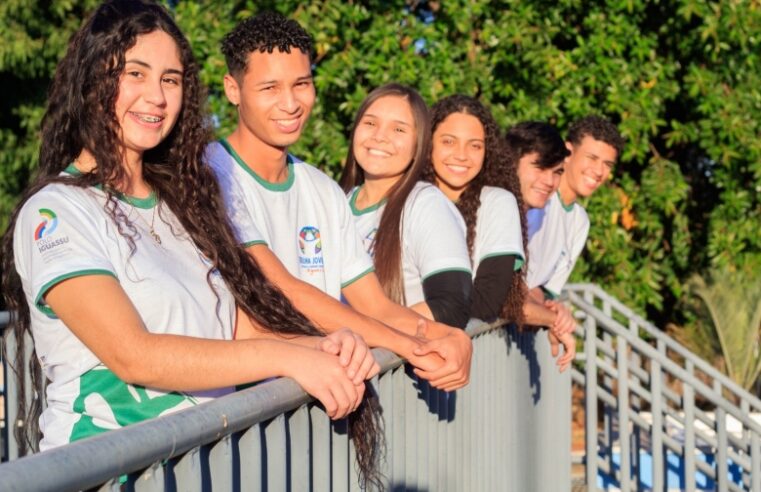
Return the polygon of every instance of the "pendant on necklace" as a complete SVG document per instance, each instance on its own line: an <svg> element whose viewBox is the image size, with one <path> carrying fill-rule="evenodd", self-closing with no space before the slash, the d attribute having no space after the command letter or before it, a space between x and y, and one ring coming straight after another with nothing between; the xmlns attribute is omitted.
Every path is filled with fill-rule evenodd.
<svg viewBox="0 0 761 492"><path fill-rule="evenodd" d="M160 236L156 233L152 227L151 227L149 231L150 234L154 240L157 244L161 245L162 243Z"/></svg>

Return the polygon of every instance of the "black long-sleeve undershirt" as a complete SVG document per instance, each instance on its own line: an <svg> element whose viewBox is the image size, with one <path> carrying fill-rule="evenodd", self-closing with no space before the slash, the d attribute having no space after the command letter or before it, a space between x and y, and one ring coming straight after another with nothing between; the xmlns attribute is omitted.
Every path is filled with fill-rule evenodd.
<svg viewBox="0 0 761 492"><path fill-rule="evenodd" d="M513 254L487 258L479 264L473 284L473 291L471 305L471 317L487 321L493 321L499 317L508 295L512 281L516 258Z"/></svg>
<svg viewBox="0 0 761 492"><path fill-rule="evenodd" d="M471 273L462 271L445 271L431 276L423 280L423 291L426 302L436 321L452 326L464 328L470 318L470 308L472 285Z"/></svg>

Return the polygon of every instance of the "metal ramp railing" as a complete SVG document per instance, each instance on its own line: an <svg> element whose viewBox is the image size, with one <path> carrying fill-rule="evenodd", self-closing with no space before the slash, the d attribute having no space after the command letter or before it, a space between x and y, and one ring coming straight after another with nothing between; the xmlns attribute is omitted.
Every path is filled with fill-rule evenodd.
<svg viewBox="0 0 761 492"><path fill-rule="evenodd" d="M586 284L573 284L565 288L571 303L583 319L579 355L572 373L573 382L585 390L585 473L588 488L616 488L623 490L709 490L730 491L749 490L761 492L761 425L753 417L761 415L761 401L597 286Z"/></svg>

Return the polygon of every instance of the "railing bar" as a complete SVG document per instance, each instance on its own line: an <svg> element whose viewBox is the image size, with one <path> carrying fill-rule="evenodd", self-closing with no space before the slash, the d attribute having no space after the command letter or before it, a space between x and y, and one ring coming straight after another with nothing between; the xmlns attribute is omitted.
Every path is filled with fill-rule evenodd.
<svg viewBox="0 0 761 492"><path fill-rule="evenodd" d="M393 380L394 395L394 406L397 411L403 412L400 418L395 419L393 426L393 434L394 452L392 458L392 466L393 470L392 479L392 487L399 483L404 483L405 477L406 446L405 437L405 429L407 428L406 407L406 388L409 383L409 379L406 374L406 369L403 367L395 369L392 376Z"/></svg>
<svg viewBox="0 0 761 492"><path fill-rule="evenodd" d="M716 481L717 477L716 469L712 465L700 460L696 460L695 465L696 463L696 471L702 472L709 480Z"/></svg>
<svg viewBox="0 0 761 492"><path fill-rule="evenodd" d="M330 421L323 409L316 404L311 404L309 407L309 414L311 425L311 472L310 488L313 490L330 490L331 484L331 428Z"/></svg>
<svg viewBox="0 0 761 492"><path fill-rule="evenodd" d="M177 463L173 468L174 475L178 490L190 492L201 492L202 474L201 449L195 448L187 452L185 455L178 459Z"/></svg>
<svg viewBox="0 0 761 492"><path fill-rule="evenodd" d="M210 480L218 490L233 490L233 452L231 442L231 436L228 435L212 446L209 452L209 464Z"/></svg>
<svg viewBox="0 0 761 492"><path fill-rule="evenodd" d="M352 492L360 492L362 489L359 480L358 465L356 453L356 448L350 432L347 432L348 438L348 462L347 471L349 483L349 490Z"/></svg>
<svg viewBox="0 0 761 492"><path fill-rule="evenodd" d="M629 436L629 396L628 381L629 377L628 364L628 353L626 341L618 338L617 354L618 372L618 401L617 401L619 417L618 428L620 447L620 461L621 479L620 484L622 492L628 492L631 487L631 452Z"/></svg>
<svg viewBox="0 0 761 492"><path fill-rule="evenodd" d="M383 488L387 490L391 490L395 477L393 473L393 453L389 450L395 450L397 447L395 439L396 432L394 426L397 419L391 418L384 418L383 421L386 443L386 451L381 457L380 469L383 476ZM374 385L378 390L380 403L385 415L395 415L394 384L393 371L380 374L374 379L378 382Z"/></svg>
<svg viewBox="0 0 761 492"><path fill-rule="evenodd" d="M309 410L307 405L302 405L289 417L288 422L290 434L290 482L291 490L296 491L304 491L309 490L309 486L311 473L311 461L310 457L312 453L310 434L310 425Z"/></svg>
<svg viewBox="0 0 761 492"><path fill-rule="evenodd" d="M349 490L349 450L348 427L346 418L338 420L331 420L331 491L346 492ZM284 490L275 488L274 490Z"/></svg>
<svg viewBox="0 0 761 492"><path fill-rule="evenodd" d="M440 475L438 460L439 456L438 445L438 438L442 430L438 422L439 404L439 391L429 385L429 393L428 397L430 404L430 408L427 415L428 427L428 444L427 448L428 460L428 478L427 482L432 490L437 490L441 487L438 479Z"/></svg>
<svg viewBox="0 0 761 492"><path fill-rule="evenodd" d="M416 378L409 366L406 369L407 377L403 388L404 400L404 410L405 432L404 436L405 450L406 455L404 475L404 484L416 484L416 471L414 463L417 458L418 449L417 442L417 429L420 423L417 420L417 392L415 389Z"/></svg>
<svg viewBox="0 0 761 492"><path fill-rule="evenodd" d="M663 359L660 366L676 377L685 381L703 396L722 406L728 413L736 418L754 432L761 433L761 425L750 419L739 411L730 403L725 399L717 394L702 382L693 377L682 368L669 359ZM603 324L605 329L614 331L619 336L626 337L629 344L635 345L640 347L640 352L649 357L657 357L655 349L641 340L637 339L632 339L628 330L621 328L615 321L602 319ZM596 319L600 317L599 310L578 298L575 302L588 311L591 317Z"/></svg>
<svg viewBox="0 0 761 492"><path fill-rule="evenodd" d="M264 425L264 430L263 437L267 453L264 457L266 465L265 470L267 477L267 482L269 490L286 490L287 478L287 463L285 457L285 453L277 452L280 450L285 450L287 445L286 432L286 422L284 414L280 414Z"/></svg>
<svg viewBox="0 0 761 492"><path fill-rule="evenodd" d="M143 471L134 481L134 492L145 492L164 491L164 465L160 463L156 463ZM118 480L115 480L117 487L118 491Z"/></svg>
<svg viewBox="0 0 761 492"><path fill-rule="evenodd" d="M586 331L585 340L585 352L586 356L585 373L585 378L587 382L585 400L586 454L587 458L586 471L586 483L590 486L597 483L598 468L597 435L597 375L596 320L589 316L584 321L584 327ZM584 293L584 300L593 301L591 293Z"/></svg>
<svg viewBox="0 0 761 492"><path fill-rule="evenodd" d="M654 491L664 490L665 471L664 464L665 455L663 448L663 431L662 406L660 395L662 394L662 387L661 370L659 362L654 357L650 361L651 406L652 422L650 437L652 461L652 483Z"/></svg>
<svg viewBox="0 0 761 492"><path fill-rule="evenodd" d="M579 371L576 367L572 367L571 369L571 373L572 383L579 385L580 387L584 387L585 385L585 378L584 374ZM579 361L578 357L576 360Z"/></svg>
<svg viewBox="0 0 761 492"><path fill-rule="evenodd" d="M751 467L750 473L751 477L751 488L752 492L761 492L761 442L758 434L754 432L751 435L751 447L750 451Z"/></svg>
<svg viewBox="0 0 761 492"><path fill-rule="evenodd" d="M122 487L119 480L115 479L111 479L100 486L97 490L97 492L119 492ZM132 484L129 479L128 482L124 484L126 489L130 492L136 489L132 488Z"/></svg>
<svg viewBox="0 0 761 492"><path fill-rule="evenodd" d="M728 474L727 450L728 444L726 424L726 414L723 409L717 408L715 412L715 423L717 435L717 442L716 446L717 454L716 460L717 466L717 483L719 492L727 492L729 479ZM720 395L722 390L720 382L714 380L714 388Z"/></svg>
<svg viewBox="0 0 761 492"><path fill-rule="evenodd" d="M685 359L692 359L697 368L706 374L719 381L730 391L737 396L741 395L747 398L755 411L761 411L761 400L754 395L750 394L722 373L705 361L697 357L662 331L632 311L617 299L609 295L598 286L591 284L570 284L565 286L564 290L569 292L569 296L573 301L575 292L583 292L585 299L588 295L592 298L595 294L600 298L609 300L610 305L626 317L635 321L640 329L644 330L658 341L662 341L664 345Z"/></svg>
<svg viewBox="0 0 761 492"><path fill-rule="evenodd" d="M409 486L414 486L418 489L429 489L429 475L430 471L428 466L429 452L429 448L428 444L432 429L429 428L429 417L427 405L429 401L430 387L424 379L417 378L418 391L420 396L415 407L417 422L418 424L415 429L416 436L416 440L418 447L415 457L416 477L416 482L406 484Z"/></svg>
<svg viewBox="0 0 761 492"><path fill-rule="evenodd" d="M694 424L695 420L694 409L695 400L694 399L694 391L692 385L688 384L684 384L683 389L684 397L684 418L685 448L684 460L685 466L685 487L687 492L694 492L696 488L695 465L695 435ZM693 370L693 365L691 360L686 360L686 371L692 376Z"/></svg>

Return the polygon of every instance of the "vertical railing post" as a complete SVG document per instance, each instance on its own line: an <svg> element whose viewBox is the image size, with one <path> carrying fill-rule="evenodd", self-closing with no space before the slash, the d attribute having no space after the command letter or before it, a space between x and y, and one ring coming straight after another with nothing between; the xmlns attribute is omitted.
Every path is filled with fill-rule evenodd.
<svg viewBox="0 0 761 492"><path fill-rule="evenodd" d="M662 384L661 367L660 362L655 358L651 358L650 363L651 415L652 419L650 440L652 448L651 450L652 462L652 490L656 491L665 490L664 458L663 435ZM657 344L659 352L665 351L662 340L658 340Z"/></svg>
<svg viewBox="0 0 761 492"><path fill-rule="evenodd" d="M615 423L616 418L615 409L609 405L604 403L603 426L603 438L607 449L605 457L608 462L608 467L611 472L611 476L615 477L614 446L616 440ZM613 383L613 378L608 375L606 371L602 373L603 386L610 394L614 394ZM602 330L602 340L610 349L615 349L615 345L614 336L606 330ZM611 317L612 311L610 301L608 297L602 297L602 311L607 317ZM615 357L608 356L606 353L601 353L600 357L606 361L610 366L615 367Z"/></svg>
<svg viewBox="0 0 761 492"><path fill-rule="evenodd" d="M587 316L584 322L585 328L585 353L586 357L585 364L586 392L585 398L586 438L586 476L587 486L592 489L596 488L598 471L597 466L597 370L596 364L597 360L596 348L597 338L596 320L591 316ZM586 301L593 303L592 292L585 292L584 297Z"/></svg>
<svg viewBox="0 0 761 492"><path fill-rule="evenodd" d="M635 488L639 490L639 481L641 474L641 458L642 442L641 438L642 430L639 426L634 426L632 434L632 464L633 471L632 475L635 482ZM640 356L636 351L633 346L629 352L628 359L630 366L629 372L634 368L640 369L642 365ZM634 413L639 414L642 410L642 400L639 395L633 393L631 396L631 401L630 405ZM629 319L629 331L634 337L639 338L639 324L633 319Z"/></svg>
<svg viewBox="0 0 761 492"><path fill-rule="evenodd" d="M696 444L694 424L695 420L695 408L694 389L691 382L686 381L683 385L684 425L684 457L685 491L692 492L696 490ZM690 376L694 376L694 363L688 359L685 364L685 368Z"/></svg>
<svg viewBox="0 0 761 492"><path fill-rule="evenodd" d="M752 429L748 429L751 435L750 441L751 475L751 492L761 492L761 444L758 433L754 432Z"/></svg>
<svg viewBox="0 0 761 492"><path fill-rule="evenodd" d="M13 460L19 458L19 450L18 443L15 436L15 430L17 426L18 415L16 403L19 397L19 389L16 383L16 378L9 365L14 363L17 347L17 342L13 333L8 333L6 340L6 352L8 356L4 376L6 381L5 388L4 402L6 411L5 416L7 443L7 450L6 459Z"/></svg>
<svg viewBox="0 0 761 492"><path fill-rule="evenodd" d="M631 450L629 435L629 388L628 381L629 377L628 370L628 346L625 339L618 337L617 342L617 346L618 396L617 400L618 414L618 422L619 426L618 431L620 447L620 487L623 492L628 492L631 486L630 482L631 468L630 456Z"/></svg>
<svg viewBox="0 0 761 492"><path fill-rule="evenodd" d="M715 421L717 437L716 464L716 483L719 492L728 492L728 463L727 450L728 444L726 424L726 412L722 407L717 405L715 411ZM722 386L719 380L714 380L713 388L721 398L722 395Z"/></svg>

